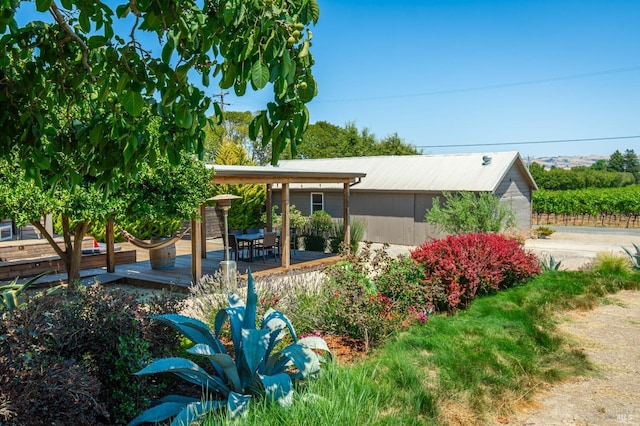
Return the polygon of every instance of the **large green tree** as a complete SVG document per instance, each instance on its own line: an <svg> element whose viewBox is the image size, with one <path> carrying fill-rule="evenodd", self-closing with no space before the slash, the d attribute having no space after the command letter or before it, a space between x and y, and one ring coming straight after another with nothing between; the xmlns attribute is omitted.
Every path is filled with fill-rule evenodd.
<svg viewBox="0 0 640 426"><path fill-rule="evenodd" d="M271 87L275 96L265 110L257 113L249 133L256 138L259 133L264 144L271 144L273 163L288 143L294 150L309 122L306 105L318 92L311 71L313 60L310 51L312 33L307 27L317 21L319 14L317 0L274 0L269 2L236 0L131 0L123 3L77 0L35 0L35 10L31 1L3 0L0 7L0 157L12 164L29 185L53 198L61 189L72 198L82 199L84 193L95 195L106 203L110 196L137 176L144 164L155 165L159 158L166 157L172 165L178 165L185 154L203 154L206 127L222 123L222 112L206 91L212 79L222 89L233 89L237 96L244 95L248 86L255 90ZM73 231L65 229L65 239L81 241L88 223ZM86 215L69 223L89 222L94 214L82 208Z"/></svg>
<svg viewBox="0 0 640 426"><path fill-rule="evenodd" d="M112 8L110 4L80 0L37 0L36 7L43 19L19 25L16 19L24 9L18 0L3 0L0 13L0 103L3 113L0 119L0 150L4 155L17 148L21 164L31 178L77 183L85 176L95 177L99 185L114 184L136 172L142 162L154 160L157 155L167 155L173 164L177 164L182 151L203 153L204 128L212 122L206 117L212 100L200 87L208 87L212 75L222 88L233 88L237 95L244 95L248 85L257 90L271 84L275 100L257 114L250 133L262 135L263 142L273 144L273 163L288 143L294 148L301 139L308 122L306 103L316 95L316 85L311 72L313 60L309 52L311 32L305 27L317 21L319 12L316 0L245 1L185 0L131 1ZM145 46L150 34L158 39L159 45ZM222 112L214 103L215 121L222 121ZM157 121L155 134L149 124L153 120ZM190 78L199 73L198 86Z"/></svg>

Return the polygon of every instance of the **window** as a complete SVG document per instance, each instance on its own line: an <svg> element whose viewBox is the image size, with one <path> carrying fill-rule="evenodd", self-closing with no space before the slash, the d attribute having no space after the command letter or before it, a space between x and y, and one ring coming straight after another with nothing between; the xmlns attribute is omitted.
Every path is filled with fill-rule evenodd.
<svg viewBox="0 0 640 426"><path fill-rule="evenodd" d="M324 194L322 193L311 193L311 213L313 213L320 210L324 210Z"/></svg>

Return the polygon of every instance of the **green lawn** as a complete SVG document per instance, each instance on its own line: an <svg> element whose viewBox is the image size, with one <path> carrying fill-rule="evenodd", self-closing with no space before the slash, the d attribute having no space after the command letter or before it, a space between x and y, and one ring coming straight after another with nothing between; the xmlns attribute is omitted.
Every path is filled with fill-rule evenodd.
<svg viewBox="0 0 640 426"><path fill-rule="evenodd" d="M603 301L607 294L623 289L639 289L640 274L605 270L600 272L546 272L527 284L475 300L468 309L453 316L440 315L431 317L428 324L404 330L368 357L365 361L354 366L328 366L317 381L306 383L306 392L297 394L294 405L286 409L259 402L251 407L249 416L239 423L254 425L340 425L483 424L510 413L517 404L528 399L545 383L554 383L571 376L592 374L593 368L582 352L573 348L555 329L562 312L572 309L589 309Z"/></svg>

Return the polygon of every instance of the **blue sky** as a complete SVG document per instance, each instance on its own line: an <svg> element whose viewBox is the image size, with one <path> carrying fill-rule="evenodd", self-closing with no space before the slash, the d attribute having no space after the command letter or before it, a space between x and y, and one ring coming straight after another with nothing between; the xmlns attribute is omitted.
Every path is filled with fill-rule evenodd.
<svg viewBox="0 0 640 426"><path fill-rule="evenodd" d="M314 73L320 93L309 105L312 122L325 121L342 126L351 121L360 129L367 128L380 139L395 133L406 142L419 147L428 154L517 150L525 157L564 155L609 155L616 150L633 149L640 154L640 138L510 145L453 146L640 136L640 0L320 0L320 20L313 30ZM231 94L224 97L228 110L254 111L264 108L272 96L270 88L237 99ZM221 92L214 86L209 88L211 95Z"/></svg>
<svg viewBox="0 0 640 426"><path fill-rule="evenodd" d="M630 139L499 146L435 148L431 146L601 138L640 135L640 0L473 1L451 0L350 0L320 0L321 17L315 28L312 50L316 63L314 73L319 86L319 96L309 104L312 122L323 120L339 125L354 121L359 128L366 127L380 138L396 132L406 142L423 147L425 153L445 153L517 150L524 156L611 154L615 150L633 149L640 153L640 138ZM232 104L229 109L254 110L269 99L269 93L239 99L224 99Z"/></svg>

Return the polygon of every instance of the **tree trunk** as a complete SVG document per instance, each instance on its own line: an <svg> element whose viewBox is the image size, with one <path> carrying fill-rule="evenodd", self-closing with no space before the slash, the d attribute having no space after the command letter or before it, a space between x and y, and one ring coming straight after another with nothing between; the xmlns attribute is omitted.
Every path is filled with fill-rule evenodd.
<svg viewBox="0 0 640 426"><path fill-rule="evenodd" d="M80 278L80 267L82 256L82 242L88 228L89 223L85 221L78 222L73 229L73 240L72 237L69 218L63 214L62 221L64 244L64 251L60 247L38 220L31 223L38 229L53 248L64 263L67 274L67 282L70 288L74 288Z"/></svg>

